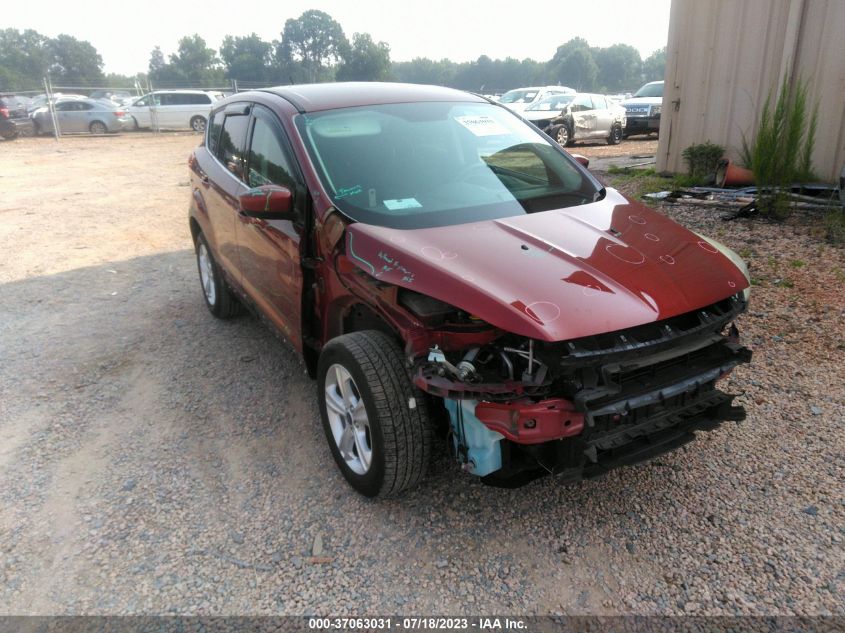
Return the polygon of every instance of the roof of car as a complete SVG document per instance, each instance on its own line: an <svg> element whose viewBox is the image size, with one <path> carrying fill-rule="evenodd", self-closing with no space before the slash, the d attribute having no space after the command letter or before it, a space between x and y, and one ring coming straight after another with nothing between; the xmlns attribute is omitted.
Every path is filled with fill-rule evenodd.
<svg viewBox="0 0 845 633"><path fill-rule="evenodd" d="M194 89L165 89L159 90L157 89L152 92L156 94L161 94L165 93L169 94L172 93L176 93L183 94L181 93L198 94L208 94L214 91L209 91Z"/></svg>
<svg viewBox="0 0 845 633"><path fill-rule="evenodd" d="M340 108L377 104L450 101L487 102L483 98L463 91L437 86L383 82L339 82L335 83L307 84L272 87L263 90L280 96L288 101L300 112L309 112Z"/></svg>

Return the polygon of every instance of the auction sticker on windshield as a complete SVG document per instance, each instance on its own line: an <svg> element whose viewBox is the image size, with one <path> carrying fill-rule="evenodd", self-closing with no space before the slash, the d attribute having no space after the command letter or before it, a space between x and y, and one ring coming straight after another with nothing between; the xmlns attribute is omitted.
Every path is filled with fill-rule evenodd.
<svg viewBox="0 0 845 633"><path fill-rule="evenodd" d="M468 115L455 117L454 119L477 136L483 136L506 135L510 133L508 129L496 120L486 115L478 115L474 116Z"/></svg>

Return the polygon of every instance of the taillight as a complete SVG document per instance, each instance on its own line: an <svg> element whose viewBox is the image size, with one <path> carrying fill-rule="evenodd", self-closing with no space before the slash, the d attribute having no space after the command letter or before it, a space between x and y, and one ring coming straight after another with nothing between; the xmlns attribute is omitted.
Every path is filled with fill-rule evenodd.
<svg viewBox="0 0 845 633"><path fill-rule="evenodd" d="M123 111L115 111L114 114L116 117L120 118L125 116L125 112Z"/></svg>
<svg viewBox="0 0 845 633"><path fill-rule="evenodd" d="M0 116L2 116L4 118L9 118L9 112L8 108L0 108Z"/></svg>

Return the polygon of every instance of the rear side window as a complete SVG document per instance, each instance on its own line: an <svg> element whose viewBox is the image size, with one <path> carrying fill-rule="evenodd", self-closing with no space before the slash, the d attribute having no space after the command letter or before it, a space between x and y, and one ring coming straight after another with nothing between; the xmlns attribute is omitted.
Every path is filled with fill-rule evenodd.
<svg viewBox="0 0 845 633"><path fill-rule="evenodd" d="M250 116L241 114L225 116L216 154L226 168L241 180L245 180L244 174L246 134Z"/></svg>
<svg viewBox="0 0 845 633"><path fill-rule="evenodd" d="M254 187L270 184L275 184L289 187L293 187L290 164L282 144L281 132L269 114L256 107L256 115L249 154L248 181L249 186Z"/></svg>
<svg viewBox="0 0 845 633"><path fill-rule="evenodd" d="M224 115L222 110L212 114L208 127L206 142L206 146L213 155L217 155L218 144Z"/></svg>
<svg viewBox="0 0 845 633"><path fill-rule="evenodd" d="M184 95L187 104L198 105L206 105L211 103L211 100L209 96L205 94L188 94Z"/></svg>

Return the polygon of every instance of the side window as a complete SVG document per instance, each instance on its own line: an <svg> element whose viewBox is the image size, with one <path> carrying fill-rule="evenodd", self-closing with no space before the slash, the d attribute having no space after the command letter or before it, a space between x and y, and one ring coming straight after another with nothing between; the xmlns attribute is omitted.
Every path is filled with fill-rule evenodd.
<svg viewBox="0 0 845 633"><path fill-rule="evenodd" d="M210 153L216 156L218 147L220 134L222 126L224 115L222 110L219 110L212 114L208 128L206 141L206 145Z"/></svg>
<svg viewBox="0 0 845 633"><path fill-rule="evenodd" d="M195 105L206 105L211 103L211 100L208 95L202 94L185 94L185 103Z"/></svg>
<svg viewBox="0 0 845 633"><path fill-rule="evenodd" d="M581 112L586 111L592 109L592 103L589 95L578 95L573 101L571 110L574 112Z"/></svg>
<svg viewBox="0 0 845 633"><path fill-rule="evenodd" d="M604 96L600 95L593 95L592 98L593 105L593 109L606 109L607 107L606 101Z"/></svg>
<svg viewBox="0 0 845 633"><path fill-rule="evenodd" d="M134 102L134 106L140 107L144 107L149 106L149 97L144 97Z"/></svg>
<svg viewBox="0 0 845 633"><path fill-rule="evenodd" d="M169 93L158 95L158 105L165 106L178 105L177 95Z"/></svg>
<svg viewBox="0 0 845 633"><path fill-rule="evenodd" d="M79 102L78 107L79 110L90 110L94 109L94 105L86 102Z"/></svg>
<svg viewBox="0 0 845 633"><path fill-rule="evenodd" d="M55 103L54 109L57 111L69 111L73 108L70 106L74 105L70 102L61 102L56 104Z"/></svg>
<svg viewBox="0 0 845 633"><path fill-rule="evenodd" d="M226 168L241 180L245 180L244 175L246 135L248 123L250 119L249 115L238 114L225 116L216 154Z"/></svg>
<svg viewBox="0 0 845 633"><path fill-rule="evenodd" d="M292 187L294 183L291 173L290 163L282 143L281 131L273 119L271 114L256 108L256 116L252 133L248 165L248 186L255 187L270 184Z"/></svg>

